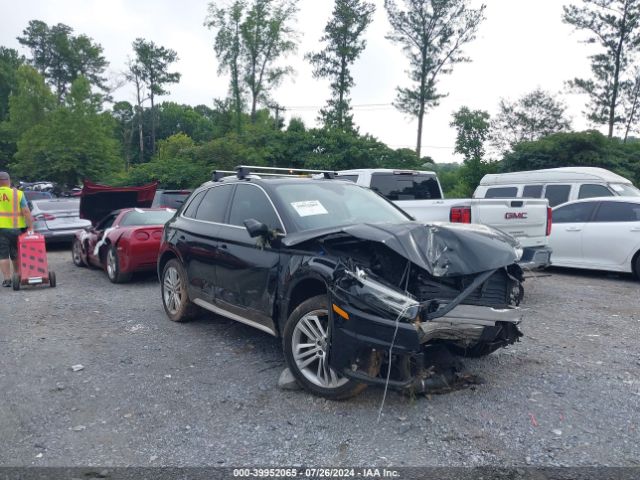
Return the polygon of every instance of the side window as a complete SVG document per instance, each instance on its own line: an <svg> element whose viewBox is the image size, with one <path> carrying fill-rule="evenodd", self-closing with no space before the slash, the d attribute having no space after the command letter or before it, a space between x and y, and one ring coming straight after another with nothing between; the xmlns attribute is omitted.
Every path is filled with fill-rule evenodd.
<svg viewBox="0 0 640 480"><path fill-rule="evenodd" d="M190 218L194 218L198 207L204 196L207 191L202 191L195 195L195 197L191 200L189 204L185 209L183 213L184 216Z"/></svg>
<svg viewBox="0 0 640 480"><path fill-rule="evenodd" d="M233 225L245 227L243 221L252 218L266 224L271 229L283 229L275 211L269 199L262 189L252 185L243 185L241 184L237 186L232 203L230 212L229 223Z"/></svg>
<svg viewBox="0 0 640 480"><path fill-rule="evenodd" d="M580 186L578 197L580 199L587 198L602 197L613 196L613 193L606 187L602 185L594 184L584 184Z"/></svg>
<svg viewBox="0 0 640 480"><path fill-rule="evenodd" d="M549 206L552 207L568 202L571 185L547 185L545 193L545 198L547 198L549 202Z"/></svg>
<svg viewBox="0 0 640 480"><path fill-rule="evenodd" d="M199 220L214 222L219 223L223 223L226 209L233 186L234 185L224 185L213 187L207 190L195 213L195 218Z"/></svg>
<svg viewBox="0 0 640 480"><path fill-rule="evenodd" d="M393 201L402 200L411 200L440 199L441 195L438 182L434 175L426 174L405 174L383 173L374 173L371 178L370 188L386 198Z"/></svg>
<svg viewBox="0 0 640 480"><path fill-rule="evenodd" d="M523 189L523 192L522 197L525 198L541 198L543 186L541 185L525 185Z"/></svg>
<svg viewBox="0 0 640 480"><path fill-rule="evenodd" d="M601 202L600 207L594 219L594 222L633 222L640 221L640 204L621 202Z"/></svg>
<svg viewBox="0 0 640 480"><path fill-rule="evenodd" d="M492 187L487 190L484 198L517 198L517 187Z"/></svg>
<svg viewBox="0 0 640 480"><path fill-rule="evenodd" d="M584 202L582 203L577 203L561 207L553 211L552 220L553 224L560 223L583 223L589 221L595 206L597 202Z"/></svg>
<svg viewBox="0 0 640 480"><path fill-rule="evenodd" d="M116 215L109 215L104 219L96 226L96 230L105 230L113 225L114 221L115 221Z"/></svg>

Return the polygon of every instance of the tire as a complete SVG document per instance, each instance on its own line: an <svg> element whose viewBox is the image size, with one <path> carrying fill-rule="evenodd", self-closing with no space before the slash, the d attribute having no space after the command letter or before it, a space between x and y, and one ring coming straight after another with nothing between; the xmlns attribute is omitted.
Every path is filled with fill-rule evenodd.
<svg viewBox="0 0 640 480"><path fill-rule="evenodd" d="M286 363L294 377L305 389L318 396L334 400L340 400L349 398L358 394L366 388L366 384L341 376L328 366L326 362L330 347L327 341L328 315L328 299L326 295L319 295L306 300L293 310L287 321L283 333L283 347ZM298 354L296 359L294 351L300 351L306 345L314 344L316 345Z"/></svg>
<svg viewBox="0 0 640 480"><path fill-rule="evenodd" d="M640 280L640 251L636 253L632 266L632 270L637 280Z"/></svg>
<svg viewBox="0 0 640 480"><path fill-rule="evenodd" d="M74 238L72 244L72 248L71 252L74 265L78 267L85 267L87 266L82 257L82 246L80 241L76 238Z"/></svg>
<svg viewBox="0 0 640 480"><path fill-rule="evenodd" d="M51 288L55 288L56 286L56 277L55 272L51 271L50 270L48 275L49 279L49 285Z"/></svg>
<svg viewBox="0 0 640 480"><path fill-rule="evenodd" d="M189 320L196 316L199 311L198 307L192 303L188 296L187 287L187 276L180 262L175 258L168 261L164 266L160 283L161 287L161 293L164 310L170 320L177 322L184 322Z"/></svg>
<svg viewBox="0 0 640 480"><path fill-rule="evenodd" d="M132 278L132 274L128 272L121 272L120 267L118 255L116 247L117 246L111 245L108 250L106 255L105 262L105 269L107 273L109 280L113 283L123 283L127 282Z"/></svg>
<svg viewBox="0 0 640 480"><path fill-rule="evenodd" d="M21 278L19 274L15 273L13 273L12 278L12 287L14 291L16 291L20 290L21 284Z"/></svg>

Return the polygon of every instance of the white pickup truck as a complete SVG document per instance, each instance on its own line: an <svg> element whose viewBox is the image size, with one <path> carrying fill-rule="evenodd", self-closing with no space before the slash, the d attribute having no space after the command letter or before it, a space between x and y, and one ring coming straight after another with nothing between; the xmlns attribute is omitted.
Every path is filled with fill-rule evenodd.
<svg viewBox="0 0 640 480"><path fill-rule="evenodd" d="M349 180L372 189L390 200L419 221L432 222L478 223L493 227L509 234L518 240L523 248L523 254L520 265L530 268L541 268L551 264L551 250L548 246L548 239L551 229L551 210L546 199L510 199L506 198L486 199L444 199L441 187L435 172L383 169L357 169L337 172L337 179Z"/></svg>

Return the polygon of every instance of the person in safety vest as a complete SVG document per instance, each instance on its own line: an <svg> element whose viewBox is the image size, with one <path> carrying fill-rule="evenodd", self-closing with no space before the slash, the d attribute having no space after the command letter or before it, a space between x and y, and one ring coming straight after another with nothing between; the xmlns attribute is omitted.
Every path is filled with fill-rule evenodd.
<svg viewBox="0 0 640 480"><path fill-rule="evenodd" d="M25 197L22 191L12 188L9 173L0 171L0 268L3 278L2 286L7 287L11 287L11 261L13 261L13 268L16 273L19 269L17 258L17 238L26 228L29 234L33 233L33 220Z"/></svg>

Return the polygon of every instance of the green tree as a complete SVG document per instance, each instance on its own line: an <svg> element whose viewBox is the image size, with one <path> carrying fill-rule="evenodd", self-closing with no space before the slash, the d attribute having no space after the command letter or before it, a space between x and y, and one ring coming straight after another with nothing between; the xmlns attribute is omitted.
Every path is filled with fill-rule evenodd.
<svg viewBox="0 0 640 480"><path fill-rule="evenodd" d="M439 100L445 95L437 91L437 81L440 74L451 73L454 64L471 61L468 57L463 56L461 50L463 46L473 40L480 24L484 19L485 4L476 9L469 8L467 0L402 0L403 8L399 7L395 0L385 0L384 4L392 30L387 38L401 45L410 62L409 77L413 84L409 87L397 88L398 94L394 104L399 110L416 118L418 122L416 153L419 158L421 154L423 120L427 108L437 106Z"/></svg>
<svg viewBox="0 0 640 480"><path fill-rule="evenodd" d="M251 121L255 123L258 104L268 104L270 100L270 91L279 84L286 75L292 72L292 67L279 65L278 61L296 49L296 33L291 25L297 11L296 0L252 0L249 4L243 1L236 1L227 7L219 7L213 2L209 4L209 12L205 24L216 32L214 48L219 61L219 72L230 74L230 87L236 119L237 132L241 130L241 113L245 104L244 94L249 95Z"/></svg>
<svg viewBox="0 0 640 480"><path fill-rule="evenodd" d="M636 0L582 0L582 6L573 5L563 6L563 21L573 26L578 30L587 31L586 43L596 44L601 48L601 52L590 56L593 78L585 79L575 78L568 84L577 91L588 95L589 99L588 107L589 111L588 118L596 124L608 125L608 137L613 138L615 126L624 120L619 109L622 100L621 95L630 79L625 77L635 55L640 48L640 3Z"/></svg>
<svg viewBox="0 0 640 480"><path fill-rule="evenodd" d="M588 166L599 167L614 171L636 182L640 181L640 142L630 142L625 144L615 139L611 140L597 131L584 131L586 132L558 133L530 142L522 142L514 146L513 151L505 155L500 166L502 171L514 171L572 166Z"/></svg>
<svg viewBox="0 0 640 480"><path fill-rule="evenodd" d="M103 74L108 64L104 57L102 47L86 35L73 36L73 28L60 23L51 27L39 20L31 20L18 41L31 51L30 62L54 89L58 102L61 103L68 92L72 83L81 76L85 78L94 86L107 92L106 79Z"/></svg>
<svg viewBox="0 0 640 480"><path fill-rule="evenodd" d="M113 118L108 113L98 114L99 104L92 93L89 81L83 77L78 77L72 84L65 103L46 115L43 120L22 134L18 142L18 149L11 167L18 177L29 180L47 178L65 185L76 185L84 179L100 180L118 170L121 165L118 153L118 142L114 137L115 126ZM10 113L13 114L13 104Z"/></svg>
<svg viewBox="0 0 640 480"><path fill-rule="evenodd" d="M223 74L228 72L230 76L230 90L235 118L235 124L238 134L241 129L241 115L244 108L244 98L245 88L241 76L241 55L242 51L241 26L246 6L245 1L234 1L229 7L225 8L216 6L215 3L209 3L209 13L205 25L216 31L214 49L218 59L218 73Z"/></svg>
<svg viewBox="0 0 640 480"><path fill-rule="evenodd" d="M504 152L516 144L523 141L531 141L558 132L570 130L571 124L566 115L566 106L551 94L539 88L514 101L501 99L499 105L499 111L492 123L491 139L493 144L500 150Z"/></svg>
<svg viewBox="0 0 640 480"><path fill-rule="evenodd" d="M353 118L350 105L349 93L354 84L350 69L352 65L365 48L366 42L361 36L373 19L375 8L374 4L361 0L335 0L332 16L324 30L325 34L321 37L321 41L326 43L325 48L317 53L309 53L306 57L314 67L313 75L317 78L330 78L332 96L328 101L326 107L319 112L325 127L332 127L349 130L353 130Z"/></svg>
<svg viewBox="0 0 640 480"><path fill-rule="evenodd" d="M279 65L278 60L296 50L296 34L291 25L297 12L296 0L254 0L249 8L245 19L241 26L241 35L244 48L242 49L243 61L244 81L250 96L251 114L252 123L256 118L257 106L259 102L265 104L269 102L270 91L279 84L285 76L293 72L292 67Z"/></svg>
<svg viewBox="0 0 640 480"><path fill-rule="evenodd" d="M173 50L157 45L152 41L147 41L138 37L133 43L133 47L135 55L133 74L143 83L147 90L151 108L151 153L155 152L156 129L157 117L155 109L155 98L170 93L166 89L168 84L179 82L181 74L177 72L170 72L169 70L172 64L178 60L177 53ZM140 101L138 106L141 107Z"/></svg>
<svg viewBox="0 0 640 480"><path fill-rule="evenodd" d="M11 94L17 87L17 70L24 62L24 58L18 54L16 50L0 46L0 123L8 118L9 110L9 98Z"/></svg>
<svg viewBox="0 0 640 480"><path fill-rule="evenodd" d="M133 107L129 102L123 101L114 103L111 114L117 123L117 130L119 134L121 145L122 156L124 160L125 170L128 170L131 163L131 146L134 129L134 111Z"/></svg>
<svg viewBox="0 0 640 480"><path fill-rule="evenodd" d="M484 146L489 137L490 123L490 117L487 112L480 110L471 110L467 107L462 106L458 111L453 114L453 120L450 125L456 128L457 133L455 147L455 152L464 156L463 167L460 171L460 177L464 184L467 188L467 192L471 193L479 183L481 179L487 172L489 163L484 161L485 150Z"/></svg>

